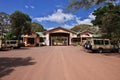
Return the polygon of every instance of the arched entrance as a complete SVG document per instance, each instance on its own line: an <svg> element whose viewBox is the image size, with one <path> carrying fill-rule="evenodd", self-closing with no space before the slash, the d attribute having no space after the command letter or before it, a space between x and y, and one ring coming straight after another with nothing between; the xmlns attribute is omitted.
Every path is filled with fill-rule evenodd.
<svg viewBox="0 0 120 80"><path fill-rule="evenodd" d="M49 42L50 46L68 46L69 45L69 41L70 35L69 33L50 33L49 36L50 44Z"/></svg>

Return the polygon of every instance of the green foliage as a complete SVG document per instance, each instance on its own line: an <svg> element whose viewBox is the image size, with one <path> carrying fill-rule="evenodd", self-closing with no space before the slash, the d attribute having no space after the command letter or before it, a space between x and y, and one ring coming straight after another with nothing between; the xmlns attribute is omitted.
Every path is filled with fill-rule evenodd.
<svg viewBox="0 0 120 80"><path fill-rule="evenodd" d="M15 35L11 32L10 32L6 33L6 34L4 38L6 40L16 40L16 39Z"/></svg>
<svg viewBox="0 0 120 80"><path fill-rule="evenodd" d="M93 15L97 16L96 17L96 19L92 21L94 25L98 25L101 29L103 33L103 36L111 39L116 39L114 38L119 39L120 37L120 5L115 5L117 6L110 4L109 4L105 6L100 8L95 11L94 11Z"/></svg>
<svg viewBox="0 0 120 80"><path fill-rule="evenodd" d="M46 30L44 28L41 24L35 22L31 23L32 30L31 28L32 32L42 32Z"/></svg>
<svg viewBox="0 0 120 80"><path fill-rule="evenodd" d="M31 25L30 27L31 19L29 16L29 15L26 14L19 11L16 11L10 15L11 22L11 26L13 34L15 34L15 35L17 38L19 40L22 34L30 33L31 31Z"/></svg>
<svg viewBox="0 0 120 80"><path fill-rule="evenodd" d="M75 42L74 44L76 45L80 45L80 42Z"/></svg>
<svg viewBox="0 0 120 80"><path fill-rule="evenodd" d="M6 35L4 39L6 40L10 40L10 39L12 36L12 34L10 33L6 33Z"/></svg>
<svg viewBox="0 0 120 80"><path fill-rule="evenodd" d="M10 22L9 15L8 14L4 12L0 12L0 33L4 33L9 32L10 28Z"/></svg>
<svg viewBox="0 0 120 80"><path fill-rule="evenodd" d="M93 19L92 23L95 25L99 25L101 28L103 18L102 18L105 14L111 12L113 13L119 10L116 9L115 11L115 8L113 4L109 4L103 7L101 7L94 11L93 15L97 16L96 17L94 21Z"/></svg>
<svg viewBox="0 0 120 80"><path fill-rule="evenodd" d="M71 0L69 5L68 5L67 9L79 10L81 8L89 8L94 5L98 5L102 3L112 3L116 1L117 0Z"/></svg>

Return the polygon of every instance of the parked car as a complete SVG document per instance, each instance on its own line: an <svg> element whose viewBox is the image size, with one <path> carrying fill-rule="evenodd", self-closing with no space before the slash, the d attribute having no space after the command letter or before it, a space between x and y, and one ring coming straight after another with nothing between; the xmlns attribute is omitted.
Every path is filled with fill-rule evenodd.
<svg viewBox="0 0 120 80"><path fill-rule="evenodd" d="M7 46L4 40L0 40L0 50L6 50L7 48Z"/></svg>
<svg viewBox="0 0 120 80"><path fill-rule="evenodd" d="M8 48L14 49L15 48L20 48L21 47L19 43L18 44L18 40L6 40L5 42Z"/></svg>
<svg viewBox="0 0 120 80"><path fill-rule="evenodd" d="M99 51L97 52L101 53L105 51L110 51L108 52L115 51L117 48L118 47L110 43L112 42L108 39L92 39L91 38L90 42L89 46L90 45L89 49L93 51Z"/></svg>

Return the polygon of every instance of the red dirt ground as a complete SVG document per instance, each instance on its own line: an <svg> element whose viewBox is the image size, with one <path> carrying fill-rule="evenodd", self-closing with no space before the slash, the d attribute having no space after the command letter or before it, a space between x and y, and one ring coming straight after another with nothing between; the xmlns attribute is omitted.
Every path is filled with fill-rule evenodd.
<svg viewBox="0 0 120 80"><path fill-rule="evenodd" d="M40 47L24 48L16 50L6 51L0 51L0 80L120 80L120 54L112 53L105 53L101 54L95 53L89 53L84 49L80 46L47 46L43 47Z"/></svg>

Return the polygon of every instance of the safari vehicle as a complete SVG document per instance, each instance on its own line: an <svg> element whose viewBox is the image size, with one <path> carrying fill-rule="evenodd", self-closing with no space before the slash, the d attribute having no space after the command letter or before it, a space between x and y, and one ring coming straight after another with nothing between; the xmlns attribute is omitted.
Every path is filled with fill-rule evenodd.
<svg viewBox="0 0 120 80"><path fill-rule="evenodd" d="M97 52L101 53L105 51L110 51L108 52L114 51L118 48L114 45L110 43L112 42L108 39L91 39L90 42L91 43L87 45L91 46L88 48L93 51L99 51Z"/></svg>
<svg viewBox="0 0 120 80"><path fill-rule="evenodd" d="M16 48L20 48L20 46L18 42L18 40L6 40L5 42L7 45L7 47L12 49Z"/></svg>
<svg viewBox="0 0 120 80"><path fill-rule="evenodd" d="M1 40L0 41L0 50L6 50L7 48L7 44L6 46L5 41Z"/></svg>

